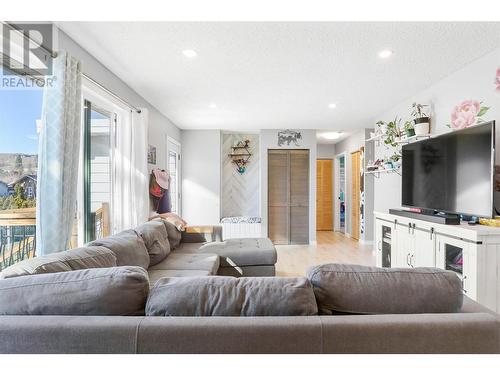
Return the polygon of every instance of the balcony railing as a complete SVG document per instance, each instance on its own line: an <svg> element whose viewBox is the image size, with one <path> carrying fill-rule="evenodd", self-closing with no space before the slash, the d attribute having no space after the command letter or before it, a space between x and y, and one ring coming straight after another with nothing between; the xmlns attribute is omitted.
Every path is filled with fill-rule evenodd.
<svg viewBox="0 0 500 375"><path fill-rule="evenodd" d="M0 211L0 270L20 261L34 257L36 254L36 208L27 208L25 209L4 210Z"/></svg>

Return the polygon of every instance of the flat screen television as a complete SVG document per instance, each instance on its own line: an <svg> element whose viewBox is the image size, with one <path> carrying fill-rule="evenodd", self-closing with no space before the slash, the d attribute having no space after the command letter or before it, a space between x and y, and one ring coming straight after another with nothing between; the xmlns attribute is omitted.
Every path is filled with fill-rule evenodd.
<svg viewBox="0 0 500 375"><path fill-rule="evenodd" d="M495 150L495 123L493 121L405 145L402 148L402 206L456 214L485 217L493 217L493 189Z"/></svg>

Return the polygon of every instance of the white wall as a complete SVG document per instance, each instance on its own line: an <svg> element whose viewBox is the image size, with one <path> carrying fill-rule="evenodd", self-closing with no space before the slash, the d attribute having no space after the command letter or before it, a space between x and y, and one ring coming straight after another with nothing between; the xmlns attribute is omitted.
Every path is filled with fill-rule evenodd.
<svg viewBox="0 0 500 375"><path fill-rule="evenodd" d="M218 224L220 220L221 147L221 133L217 130L183 130L181 135L182 149L182 159L181 163L182 173L182 202L183 218L187 221L189 225L211 225Z"/></svg>
<svg viewBox="0 0 500 375"><path fill-rule="evenodd" d="M149 113L149 144L156 146L157 150L157 165L149 165L150 169L154 168L167 169L166 152L167 145L166 143L167 135L180 142L180 129L148 102L85 50L66 34L59 30L58 39L59 49L67 51L82 62L82 72L107 88L115 94L121 97L132 105L139 107L147 108Z"/></svg>
<svg viewBox="0 0 500 375"><path fill-rule="evenodd" d="M261 176L260 194L262 225L262 235L267 238L268 204L267 194L268 188L268 161L267 155L268 149L310 149L309 187L310 191L309 208L309 236L310 242L316 242L316 167L317 143L315 130L306 130L296 129L295 131L301 132L302 138L298 147L293 144L286 146L279 147L277 144L278 139L277 134L280 130L267 130L261 130L260 145L260 154L261 166L260 170Z"/></svg>
<svg viewBox="0 0 500 375"><path fill-rule="evenodd" d="M431 133L438 134L451 131L446 125L451 122L451 113L454 107L464 100L471 99L483 101L483 105L491 107L483 118L485 121L496 120L497 130L500 123L500 93L495 90L494 82L496 70L500 65L500 48L499 48L468 65L438 82L416 95L401 102L373 119L373 123L379 120L391 120L397 115L403 119L410 118L411 103L416 102L424 104L432 103ZM401 176L395 174L385 174L375 181L375 211L387 212L391 208L397 208L401 206ZM376 157L380 158L389 151L382 145L376 148ZM500 132L498 130L496 141L498 145ZM497 151L496 164L499 164L499 154Z"/></svg>
<svg viewBox="0 0 500 375"><path fill-rule="evenodd" d="M317 159L332 159L332 161L335 157L335 145L333 144L317 144Z"/></svg>

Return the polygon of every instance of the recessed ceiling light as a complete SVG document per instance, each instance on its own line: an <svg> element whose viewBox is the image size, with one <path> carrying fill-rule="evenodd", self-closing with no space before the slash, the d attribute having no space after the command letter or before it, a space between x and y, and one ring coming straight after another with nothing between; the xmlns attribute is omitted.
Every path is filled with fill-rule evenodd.
<svg viewBox="0 0 500 375"><path fill-rule="evenodd" d="M321 137L328 140L334 140L340 138L340 137L342 134L342 132L329 132L321 134Z"/></svg>
<svg viewBox="0 0 500 375"><path fill-rule="evenodd" d="M393 51L388 49L384 49L379 52L378 55L380 58L384 59L388 58L393 55Z"/></svg>
<svg viewBox="0 0 500 375"><path fill-rule="evenodd" d="M327 106L331 109L334 109L338 106L334 103L331 103Z"/></svg>
<svg viewBox="0 0 500 375"><path fill-rule="evenodd" d="M197 56L197 55L196 51L188 49L183 51L182 50L183 55L189 58L193 58Z"/></svg>
<svg viewBox="0 0 500 375"><path fill-rule="evenodd" d="M212 103L208 106L211 108L212 108L212 109L217 107L218 106L214 103Z"/></svg>

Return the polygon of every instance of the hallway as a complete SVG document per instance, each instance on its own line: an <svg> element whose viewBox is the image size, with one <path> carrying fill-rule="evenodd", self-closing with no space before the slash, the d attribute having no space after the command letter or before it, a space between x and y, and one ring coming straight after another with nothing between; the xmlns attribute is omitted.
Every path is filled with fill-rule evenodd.
<svg viewBox="0 0 500 375"><path fill-rule="evenodd" d="M317 245L277 245L278 259L276 266L276 272L277 276L304 276L308 268L312 266L327 263L348 263L366 265L375 265L375 258L372 253L372 245L362 245L357 241L349 238L338 232L322 231L317 231Z"/></svg>

